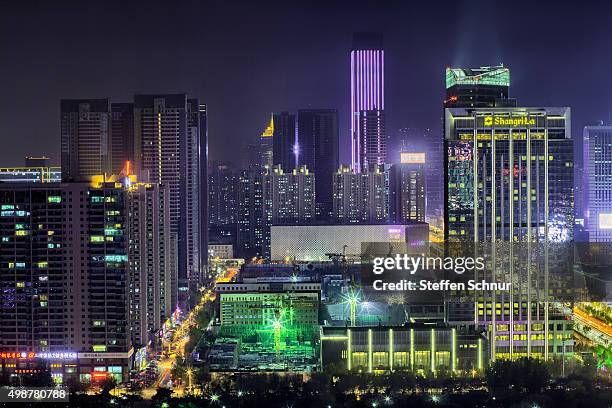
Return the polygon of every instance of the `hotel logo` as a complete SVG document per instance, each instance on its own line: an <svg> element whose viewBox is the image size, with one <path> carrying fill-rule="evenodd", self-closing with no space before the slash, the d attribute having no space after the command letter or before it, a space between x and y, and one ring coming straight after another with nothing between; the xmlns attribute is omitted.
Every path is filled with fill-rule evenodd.
<svg viewBox="0 0 612 408"><path fill-rule="evenodd" d="M526 127L535 126L536 122L535 118L530 118L527 116L512 117L500 116L485 116L484 118L483 125L486 127L496 126L509 127Z"/></svg>

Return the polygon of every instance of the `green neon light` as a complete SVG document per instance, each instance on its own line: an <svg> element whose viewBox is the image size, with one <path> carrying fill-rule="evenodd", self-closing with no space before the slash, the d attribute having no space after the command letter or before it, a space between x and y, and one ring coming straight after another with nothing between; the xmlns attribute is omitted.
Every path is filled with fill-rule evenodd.
<svg viewBox="0 0 612 408"><path fill-rule="evenodd" d="M482 339L478 339L478 354L477 359L478 369L480 372L483 368L482 351Z"/></svg>
<svg viewBox="0 0 612 408"><path fill-rule="evenodd" d="M410 330L410 360L411 370L414 370L414 330L412 327Z"/></svg>
<svg viewBox="0 0 612 408"><path fill-rule="evenodd" d="M388 333L389 339L389 363L390 371L393 371L393 329L389 329L389 335Z"/></svg>
<svg viewBox="0 0 612 408"><path fill-rule="evenodd" d="M368 372L372 372L373 361L372 358L372 330L368 328Z"/></svg>
<svg viewBox="0 0 612 408"><path fill-rule="evenodd" d="M455 85L483 85L502 86L506 87L510 86L510 78L509 69L500 66L498 67L483 67L470 70L466 70L458 68L446 68L446 87L447 89Z"/></svg>
<svg viewBox="0 0 612 408"><path fill-rule="evenodd" d="M345 341L349 338L346 336L325 336L320 338L323 341L327 340L330 341Z"/></svg>
<svg viewBox="0 0 612 408"><path fill-rule="evenodd" d="M431 329L431 372L434 373L435 373L435 330L433 329Z"/></svg>
<svg viewBox="0 0 612 408"><path fill-rule="evenodd" d="M451 371L455 373L456 367L456 329L452 327L451 333L452 331L452 347L451 366Z"/></svg>
<svg viewBox="0 0 612 408"><path fill-rule="evenodd" d="M349 328L347 331L348 342L347 340L347 352L348 356L347 363L347 368L350 372L351 369L352 363L352 349L351 344L352 340L351 335L351 331Z"/></svg>

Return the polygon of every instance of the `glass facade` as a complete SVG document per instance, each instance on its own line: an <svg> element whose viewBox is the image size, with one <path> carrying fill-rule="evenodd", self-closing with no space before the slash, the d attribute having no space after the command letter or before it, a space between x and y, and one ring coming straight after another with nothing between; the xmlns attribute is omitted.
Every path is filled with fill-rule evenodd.
<svg viewBox="0 0 612 408"><path fill-rule="evenodd" d="M445 236L451 240L466 240L476 242L499 240L508 242L564 242L572 240L574 219L573 212L573 146L569 130L570 108L502 108L498 109L446 109L446 203Z"/></svg>

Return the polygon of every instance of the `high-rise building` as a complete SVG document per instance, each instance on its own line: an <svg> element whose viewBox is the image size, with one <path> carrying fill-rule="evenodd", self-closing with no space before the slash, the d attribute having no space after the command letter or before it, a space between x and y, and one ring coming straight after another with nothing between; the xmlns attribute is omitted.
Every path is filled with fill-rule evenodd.
<svg viewBox="0 0 612 408"><path fill-rule="evenodd" d="M513 99L509 99L510 73L508 69L502 65L498 66L473 68L446 68L446 96L444 103L444 108L482 108L505 107L515 107L517 102Z"/></svg>
<svg viewBox="0 0 612 408"><path fill-rule="evenodd" d="M583 133L583 167L583 190L585 229L588 234L588 242L612 242L612 126L598 125L600 126L585 126Z"/></svg>
<svg viewBox="0 0 612 408"><path fill-rule="evenodd" d="M209 180L208 190L209 196L209 238L211 243L221 244L223 243L236 245L236 234L238 211L238 186L239 174L230 163L224 162L214 162L209 165L208 181Z"/></svg>
<svg viewBox="0 0 612 408"><path fill-rule="evenodd" d="M208 180L200 180L202 172L206 173L206 163L199 162L206 159L206 130L201 128L205 120L205 106L199 104L197 99L188 99L185 94L173 94L169 95L135 95L134 102L135 154L135 171L143 181L165 184L169 189L169 203L171 223L171 233L178 236L179 286L184 288L188 285L196 286L203 276L200 261L201 245L206 246L206 237L201 237L203 232L200 224L201 212L206 210L200 204L202 190Z"/></svg>
<svg viewBox="0 0 612 408"><path fill-rule="evenodd" d="M111 107L108 99L63 99L61 103L61 155L62 181L88 181L92 176L111 172Z"/></svg>
<svg viewBox="0 0 612 408"><path fill-rule="evenodd" d="M300 224L306 224L314 221L315 215L315 175L309 172L307 166L302 166L289 172L284 172L280 166L275 166L270 173L270 200L272 204L272 225Z"/></svg>
<svg viewBox="0 0 612 408"><path fill-rule="evenodd" d="M129 239L128 257L129 261L129 274L131 338L134 345L146 346L150 340L154 340L162 325L172 314L178 302L176 241L171 239L169 207L166 205L169 198L169 188L157 184L141 183L132 183L127 190L127 203L129 216L127 220L127 231Z"/></svg>
<svg viewBox="0 0 612 408"><path fill-rule="evenodd" d="M573 142L570 135L570 108L480 108L472 109L454 108L445 110L446 183L445 204L445 238L452 242L480 244L490 256L491 266L478 278L511 283L513 291L486 291L474 294L475 302L452 302L447 307L450 321L471 322L489 331L491 359L529 357L548 359L553 355L563 355L573 350L572 327L562 309L554 307L550 299L560 299L568 290L572 268L568 263L564 245L573 239L574 216L573 173Z"/></svg>
<svg viewBox="0 0 612 408"><path fill-rule="evenodd" d="M120 174L127 161L134 163L135 159L134 152L134 103L111 103L111 147L110 151L111 159L111 174Z"/></svg>
<svg viewBox="0 0 612 408"><path fill-rule="evenodd" d="M25 157L25 165L21 167L10 167L0 168L0 183L36 183L61 182L61 168L58 166L49 166L49 159L46 157Z"/></svg>
<svg viewBox="0 0 612 408"><path fill-rule="evenodd" d="M296 131L296 120L295 115L287 112L283 112L273 114L272 142L273 146L273 166L280 165L283 170L290 171L298 166L299 158L299 148Z"/></svg>
<svg viewBox="0 0 612 408"><path fill-rule="evenodd" d="M310 172L315 173L316 193L316 217L324 219L330 219L333 208L333 176L339 165L338 119L337 110L333 109L304 109L298 111L299 164L308 168Z"/></svg>
<svg viewBox="0 0 612 408"><path fill-rule="evenodd" d="M388 203L387 174L381 166L376 166L373 170L366 172L355 172L351 167L342 165L334 175L333 186L334 191L333 206L333 219L340 224L360 223L369 224L385 223L388 219Z"/></svg>
<svg viewBox="0 0 612 408"><path fill-rule="evenodd" d="M421 152L419 153L401 153L400 163L392 165L389 172L389 216L392 223L400 224L417 221L420 222L425 222L426 207L426 192L425 173L426 153Z"/></svg>
<svg viewBox="0 0 612 408"><path fill-rule="evenodd" d="M445 234L446 238L479 242L496 240L509 241L540 241L565 242L572 239L574 222L573 207L573 142L570 135L570 108L495 108L491 109L446 109L446 157Z"/></svg>
<svg viewBox="0 0 612 408"><path fill-rule="evenodd" d="M271 168L274 164L273 154L274 148L274 115L271 115L270 120L268 124L260 136L258 150L257 154L259 159L258 164L264 167ZM254 151L249 151L247 155L252 155Z"/></svg>
<svg viewBox="0 0 612 408"><path fill-rule="evenodd" d="M240 175L238 185L238 205L237 252L239 257L247 258L256 257L269 258L270 244L270 227L272 220L269 179L268 170L260 166L253 166L247 170L243 170Z"/></svg>
<svg viewBox="0 0 612 408"><path fill-rule="evenodd" d="M384 87L384 55L382 33L354 33L351 54L351 117L352 151L352 168L356 171L366 171L372 166L385 164L387 157L387 138L385 124Z"/></svg>
<svg viewBox="0 0 612 408"><path fill-rule="evenodd" d="M87 183L47 183L43 184L0 184L0 281L2 285L0 307L0 348L4 351L27 358L16 357L2 366L2 370L11 374L26 368L34 360L47 362L53 376L59 379L72 376L83 381L94 381L111 376L121 381L126 381L131 364L132 347L130 335L127 213L125 189L113 183L104 183L94 186Z"/></svg>

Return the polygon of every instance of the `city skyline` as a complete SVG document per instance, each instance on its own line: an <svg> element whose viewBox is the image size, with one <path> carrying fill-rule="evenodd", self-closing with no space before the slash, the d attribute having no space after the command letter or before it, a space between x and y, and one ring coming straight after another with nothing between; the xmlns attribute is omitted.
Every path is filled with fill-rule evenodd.
<svg viewBox="0 0 612 408"><path fill-rule="evenodd" d="M32 11L26 23L19 27L8 21L1 25L14 34L28 28L19 38L27 46L19 48L8 42L0 44L8 57L0 72L4 77L14 77L19 63L24 64L37 57L45 59L48 69L24 72L21 78L36 78L25 85L17 78L4 90L10 102L0 115L0 133L11 143L0 155L0 160L7 165L18 165L25 155L49 155L53 163L59 163L59 125L57 110L61 98L109 98L115 102L129 101L130 94L186 92L208 104L210 123L210 158L239 162L241 153L227 147L226 140L242 144L255 143L270 112L291 111L307 108L329 108L339 110L340 163L350 163L350 57L351 37L354 31L380 31L384 36L386 55L386 114L390 154L396 150L394 133L399 128L430 129L436 134L442 134L440 104L444 97L444 87L440 79L447 66L479 66L503 63L513 71L512 96L520 94L523 106L571 106L573 111L572 134L581 134L582 126L608 119L612 92L598 85L598 79L604 77L607 64L602 61L590 67L592 75L577 75L563 53L571 48L573 58L582 60L603 47L609 29L602 24L595 24L603 13L595 13L596 8L573 11L571 17L574 24L551 37L547 33L556 19L570 17L566 9L547 9L551 19L534 26L532 34L555 40L543 51L528 41L527 34L511 35L504 28L513 23L501 17L521 8L521 4L491 5L486 9L470 2L450 16L434 14L434 8L405 9L398 3L390 3L384 11L365 5L357 12L337 4L322 13L315 7L294 7L272 2L251 7L252 19L264 23L265 29L255 29L251 20L242 21L246 12L238 15L241 26L226 34L214 17L229 16L236 11L232 6L208 4L163 6L153 3L143 12L153 23L189 15L203 15L201 24L186 24L189 28L165 32L156 49L146 43L128 56L122 55L124 47L112 47L112 43L141 44L146 37L134 33L147 19L134 18L135 6L129 6L123 18L112 15L113 7L94 9L101 18L86 26L72 19L73 29L61 28L39 19L48 11L43 6ZM131 19L122 22L133 29L119 29L107 38L95 32L105 15L111 21L120 22L116 18ZM256 55L265 53L271 40L287 49L282 60L275 56L265 62L257 61ZM93 58L91 49L106 50L123 62L120 66ZM316 18L326 27L314 33L303 20L291 18L297 14ZM78 6L57 9L59 21L81 11ZM23 107L39 111L37 121L24 121ZM169 62L151 64L159 51L169 56L168 61L185 61L180 64ZM325 23L343 14L354 18L347 22ZM286 21L292 21L292 35L283 37ZM87 41L69 34L76 30L87 32ZM208 37L225 33L223 42L210 42ZM11 15L22 15L27 11L14 4ZM481 37L474 23L478 22L490 34ZM524 12L519 18L526 24L534 17ZM545 4L530 6L534 16ZM593 23L586 35L582 30L586 23ZM258 81L245 82L247 72ZM242 45L248 31L249 47ZM68 38L73 48L62 48ZM26 144L13 142L18 140L32 140ZM403 18L413 24L401 24ZM25 54L24 49L37 50Z"/></svg>

